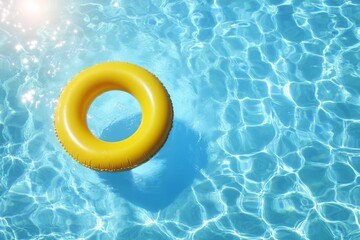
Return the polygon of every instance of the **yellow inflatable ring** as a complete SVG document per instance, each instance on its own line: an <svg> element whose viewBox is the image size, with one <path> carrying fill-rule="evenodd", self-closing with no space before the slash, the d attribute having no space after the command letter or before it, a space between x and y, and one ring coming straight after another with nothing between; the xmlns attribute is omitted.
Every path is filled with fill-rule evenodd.
<svg viewBox="0 0 360 240"><path fill-rule="evenodd" d="M83 71L70 81L61 94L56 107L54 118L55 131L60 142L66 151L76 160L80 163L90 168L101 171L121 171L131 169L149 160L164 144L172 127L173 111L171 100L166 90L159 80L152 74L146 70L138 66L132 64L119 62L108 62L91 67ZM88 128L86 120L87 111L94 99L101 94L111 90L119 90L127 92L137 99L140 105L142 112L142 119L140 125L133 135L119 142L106 142L99 139L92 134Z"/></svg>

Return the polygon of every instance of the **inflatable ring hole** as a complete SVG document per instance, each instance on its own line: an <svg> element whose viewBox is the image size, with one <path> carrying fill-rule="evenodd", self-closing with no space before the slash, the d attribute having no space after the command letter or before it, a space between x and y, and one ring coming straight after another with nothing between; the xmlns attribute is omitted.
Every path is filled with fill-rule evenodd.
<svg viewBox="0 0 360 240"><path fill-rule="evenodd" d="M87 113L87 125L92 134L96 137L104 141L109 142L117 142L125 139L131 136L138 128L141 122L141 118L134 118L133 116L141 114L141 109L139 103L133 96L126 92L116 90L112 90L104 93L95 98L95 99L90 106ZM101 135L105 130L115 122L129 119L129 121L121 121L125 123L121 132L113 133L114 134Z"/></svg>

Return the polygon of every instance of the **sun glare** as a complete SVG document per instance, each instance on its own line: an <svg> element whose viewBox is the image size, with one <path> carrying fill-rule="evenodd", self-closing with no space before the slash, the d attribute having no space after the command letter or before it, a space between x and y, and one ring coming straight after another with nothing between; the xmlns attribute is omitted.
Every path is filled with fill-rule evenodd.
<svg viewBox="0 0 360 240"><path fill-rule="evenodd" d="M39 1L29 0L24 0L21 6L22 13L28 14L33 15L31 14L36 14L41 13L41 7L39 3Z"/></svg>
<svg viewBox="0 0 360 240"><path fill-rule="evenodd" d="M38 28L49 23L54 15L54 1L42 0L11 0L6 4L0 4L1 22L19 29L24 32Z"/></svg>
<svg viewBox="0 0 360 240"><path fill-rule="evenodd" d="M20 4L16 7L18 8L19 16L21 19L32 22L32 23L41 24L41 21L46 21L50 16L50 8L49 1L41 0L23 0L18 2Z"/></svg>

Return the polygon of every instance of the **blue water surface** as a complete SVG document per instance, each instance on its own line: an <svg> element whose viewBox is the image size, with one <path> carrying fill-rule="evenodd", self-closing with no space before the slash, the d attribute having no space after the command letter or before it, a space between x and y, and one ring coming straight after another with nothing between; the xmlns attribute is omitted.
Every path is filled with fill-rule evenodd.
<svg viewBox="0 0 360 240"><path fill-rule="evenodd" d="M318 240L337 239L360 240L360 0L130 0L101 1L97 0L0 0L0 227L0 239L99 239L154 240L171 239L218 240L253 239L284 240L301 239ZM131 171L118 173L100 173L84 167L72 159L63 149L56 138L53 126L53 114L60 92L70 79L85 68L106 61L122 61L137 64L157 75L169 92L174 106L174 126L167 142L161 151L147 163ZM115 141L130 135L137 127L141 118L141 112L136 100L126 95L114 92L96 99L88 113L88 124L93 134L106 141Z"/></svg>

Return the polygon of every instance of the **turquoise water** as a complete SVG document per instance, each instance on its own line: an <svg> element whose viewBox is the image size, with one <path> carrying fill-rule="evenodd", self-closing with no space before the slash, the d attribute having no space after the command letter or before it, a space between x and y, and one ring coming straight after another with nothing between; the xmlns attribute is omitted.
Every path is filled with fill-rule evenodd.
<svg viewBox="0 0 360 240"><path fill-rule="evenodd" d="M343 239L360 240L360 0L318 0L218 0L176 1L170 0L90 1L0 0L0 155L0 239L194 239L221 240L244 239L309 239L314 240ZM175 117L174 126L167 144L152 160L138 168L124 173L99 173L81 166L69 157L58 142L53 129L53 113L60 91L72 77L85 68L104 61L125 61L140 65L158 76L170 93L174 106ZM114 92L103 96L95 101L88 113L89 126L96 136L109 141L130 135L140 120L140 108L132 97Z"/></svg>

